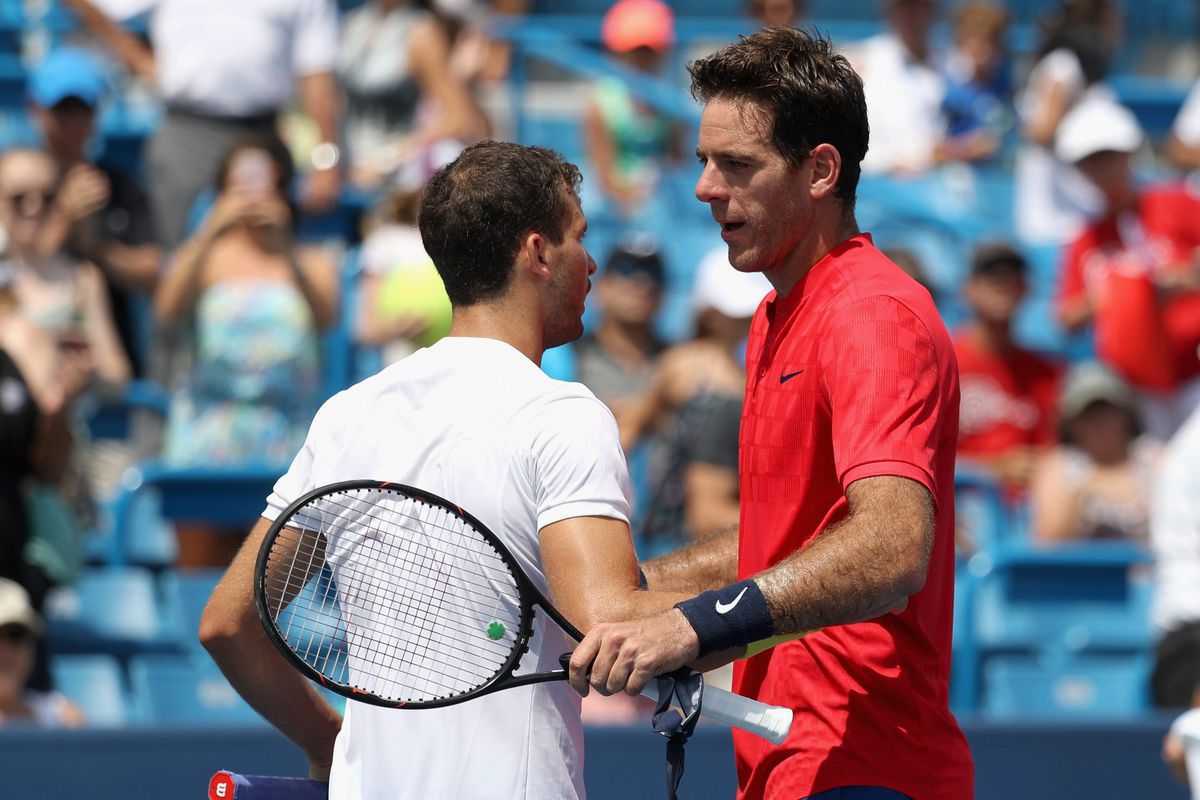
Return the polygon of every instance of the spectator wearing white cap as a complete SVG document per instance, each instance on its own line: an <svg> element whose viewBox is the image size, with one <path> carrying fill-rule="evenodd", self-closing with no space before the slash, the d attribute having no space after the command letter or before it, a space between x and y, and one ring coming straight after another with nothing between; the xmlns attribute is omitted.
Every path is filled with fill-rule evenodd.
<svg viewBox="0 0 1200 800"><path fill-rule="evenodd" d="M30 690L26 686L34 666L37 640L41 632L41 620L30 603L28 595L20 585L7 579L0 579L0 727L30 726L48 728L81 728L85 721L82 712L61 693Z"/></svg>
<svg viewBox="0 0 1200 800"><path fill-rule="evenodd" d="M694 338L671 347L663 353L648 391L631 411L620 434L627 451L645 434L655 432L649 457L645 511L637 525L643 557L660 553L736 524L738 511L737 440L742 398L745 386L744 347L753 313L772 287L761 273L742 273L730 266L725 246L720 246L701 261L693 290L696 327Z"/></svg>
<svg viewBox="0 0 1200 800"><path fill-rule="evenodd" d="M1060 245L1070 242L1100 205L1100 199L1092 186L1073 167L1055 154L1055 138L1065 116L1079 103L1095 97L1113 97L1111 88L1105 83L1109 62L1120 33L1120 12L1111 0L1063 0L1054 8L1047 8L1034 64L1017 103L1023 142L1016 156L1014 221L1018 237L1027 244Z"/></svg>
<svg viewBox="0 0 1200 800"><path fill-rule="evenodd" d="M1093 98L1077 106L1064 119L1056 139L1056 152L1063 161L1073 165L1102 193L1104 211L1080 233L1067 251L1060 278L1059 319L1068 331L1094 324L1098 357L1139 390L1139 407L1148 430L1164 440L1171 436L1200 398L1200 199L1181 186L1137 187L1130 162L1144 139L1133 113L1108 98Z"/></svg>

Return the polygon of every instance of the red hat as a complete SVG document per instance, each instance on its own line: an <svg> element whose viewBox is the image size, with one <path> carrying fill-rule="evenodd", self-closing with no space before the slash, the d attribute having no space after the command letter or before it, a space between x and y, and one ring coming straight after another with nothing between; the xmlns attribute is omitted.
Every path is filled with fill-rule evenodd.
<svg viewBox="0 0 1200 800"><path fill-rule="evenodd" d="M601 30L603 42L608 49L616 53L625 53L640 47L646 47L658 52L666 51L674 41L674 15L669 6L659 0L620 0L609 9L604 18Z"/></svg>

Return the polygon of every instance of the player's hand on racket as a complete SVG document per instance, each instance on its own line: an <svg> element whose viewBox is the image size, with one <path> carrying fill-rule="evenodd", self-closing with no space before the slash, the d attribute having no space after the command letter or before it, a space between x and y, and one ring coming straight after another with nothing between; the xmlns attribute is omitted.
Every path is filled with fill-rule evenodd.
<svg viewBox="0 0 1200 800"><path fill-rule="evenodd" d="M585 697L593 687L607 696L622 691L638 696L652 678L690 664L701 670L718 666L736 658L736 653L711 665L697 664L699 642L695 631L680 610L673 608L660 614L625 622L596 624L591 629L571 655L569 666L569 682L575 690ZM719 658L727 654L713 654Z"/></svg>

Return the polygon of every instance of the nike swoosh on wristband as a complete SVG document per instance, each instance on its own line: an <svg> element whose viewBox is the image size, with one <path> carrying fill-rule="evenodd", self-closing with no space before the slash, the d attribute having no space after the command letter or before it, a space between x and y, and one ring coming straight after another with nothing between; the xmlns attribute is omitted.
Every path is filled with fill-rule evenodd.
<svg viewBox="0 0 1200 800"><path fill-rule="evenodd" d="M803 369L794 372L780 375L779 381L781 384L803 373L804 371Z"/></svg>
<svg viewBox="0 0 1200 800"><path fill-rule="evenodd" d="M740 593L729 603L724 603L719 600L715 602L715 609L717 613L723 615L729 612L738 604L745 593L748 587L744 587Z"/></svg>

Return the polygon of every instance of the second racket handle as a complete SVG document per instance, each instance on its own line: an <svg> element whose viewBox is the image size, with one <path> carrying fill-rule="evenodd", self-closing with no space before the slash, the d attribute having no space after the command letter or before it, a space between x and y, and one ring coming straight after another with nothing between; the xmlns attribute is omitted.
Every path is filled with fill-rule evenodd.
<svg viewBox="0 0 1200 800"><path fill-rule="evenodd" d="M793 716L791 709L766 704L719 688L706 685L703 692L701 715L712 720L753 733L775 744L781 744L789 734ZM657 683L652 680L643 691L642 695L658 702Z"/></svg>

